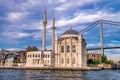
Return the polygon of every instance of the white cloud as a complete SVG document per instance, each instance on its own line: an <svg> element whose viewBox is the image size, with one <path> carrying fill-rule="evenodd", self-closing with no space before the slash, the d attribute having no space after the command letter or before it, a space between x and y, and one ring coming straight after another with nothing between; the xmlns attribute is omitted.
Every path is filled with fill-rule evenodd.
<svg viewBox="0 0 120 80"><path fill-rule="evenodd" d="M34 40L38 40L42 39L42 33L38 32L33 32L35 33L31 33L31 38L32 36Z"/></svg>
<svg viewBox="0 0 120 80"><path fill-rule="evenodd" d="M27 1L19 5L21 9L26 11L27 10L31 8L33 8L42 4L42 0L27 0Z"/></svg>
<svg viewBox="0 0 120 80"><path fill-rule="evenodd" d="M26 17L27 14L28 16L28 13L26 12L10 12L9 14L8 12L7 19L12 22L16 22Z"/></svg>
<svg viewBox="0 0 120 80"><path fill-rule="evenodd" d="M17 39L27 37L31 36L29 35L31 34L20 32L3 32L1 35L8 38L9 39L13 38L11 39Z"/></svg>
<svg viewBox="0 0 120 80"><path fill-rule="evenodd" d="M46 48L47 50L51 50L51 45L47 45Z"/></svg>
<svg viewBox="0 0 120 80"><path fill-rule="evenodd" d="M79 12L75 14L78 14L74 17L70 19L64 18L60 19L56 21L56 26L59 26L57 27L62 26L74 24L78 24L79 23L80 24L81 22L81 24L85 23L94 22L101 19L106 20L106 19L110 20L114 21L112 20L119 21L120 17L119 18L120 12L116 13L110 13L106 11L96 11L98 12L91 13L83 12Z"/></svg>
<svg viewBox="0 0 120 80"><path fill-rule="evenodd" d="M110 60L120 60L120 54L106 54L107 58Z"/></svg>
<svg viewBox="0 0 120 80"><path fill-rule="evenodd" d="M100 46L100 43L95 43L91 44L87 44L87 47L93 47Z"/></svg>
<svg viewBox="0 0 120 80"><path fill-rule="evenodd" d="M67 0L59 0L59 2L63 3Z"/></svg>
<svg viewBox="0 0 120 80"><path fill-rule="evenodd" d="M104 45L106 46L117 46L114 42L112 43L108 43Z"/></svg>
<svg viewBox="0 0 120 80"><path fill-rule="evenodd" d="M62 26L74 24L76 24L80 23L78 24L83 23L91 22L101 19L99 12L96 14L83 13L79 13L76 17L69 19L64 19L66 18L56 21L56 26Z"/></svg>
<svg viewBox="0 0 120 80"><path fill-rule="evenodd" d="M11 51L18 50L23 50L19 48L6 48L8 49L4 49L7 50Z"/></svg>
<svg viewBox="0 0 120 80"><path fill-rule="evenodd" d="M57 11L63 11L68 10L72 8L73 9L76 7L81 6L92 3L100 1L98 0L84 0L78 1L80 0L73 0L75 1L70 0L65 2L66 1L62 0L64 3L54 9Z"/></svg>
<svg viewBox="0 0 120 80"><path fill-rule="evenodd" d="M113 40L110 42L115 43L120 42L117 40Z"/></svg>

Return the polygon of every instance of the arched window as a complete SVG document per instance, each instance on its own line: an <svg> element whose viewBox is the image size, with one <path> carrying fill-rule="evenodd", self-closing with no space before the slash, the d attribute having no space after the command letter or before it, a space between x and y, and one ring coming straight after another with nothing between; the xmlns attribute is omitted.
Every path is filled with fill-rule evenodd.
<svg viewBox="0 0 120 80"><path fill-rule="evenodd" d="M49 59L49 55L48 53L48 57Z"/></svg>
<svg viewBox="0 0 120 80"><path fill-rule="evenodd" d="M29 59L29 54L28 57Z"/></svg>
<svg viewBox="0 0 120 80"><path fill-rule="evenodd" d="M61 64L65 63L64 62L64 58L62 56L61 58Z"/></svg>
<svg viewBox="0 0 120 80"><path fill-rule="evenodd" d="M76 52L76 46L74 44L72 47L72 52Z"/></svg>
<svg viewBox="0 0 120 80"><path fill-rule="evenodd" d="M34 53L33 56L34 58Z"/></svg>
<svg viewBox="0 0 120 80"><path fill-rule="evenodd" d="M69 64L69 57L67 57L67 64Z"/></svg>
<svg viewBox="0 0 120 80"><path fill-rule="evenodd" d="M64 53L64 46L61 46L61 53Z"/></svg>
<svg viewBox="0 0 120 80"><path fill-rule="evenodd" d="M37 57L37 53L36 56L34 57Z"/></svg>
<svg viewBox="0 0 120 80"><path fill-rule="evenodd" d="M67 52L70 52L70 46L68 44L67 48Z"/></svg>
<svg viewBox="0 0 120 80"><path fill-rule="evenodd" d="M28 56L31 58L31 55Z"/></svg>
<svg viewBox="0 0 120 80"><path fill-rule="evenodd" d="M75 64L76 62L75 57L72 57L72 64Z"/></svg>
<svg viewBox="0 0 120 80"><path fill-rule="evenodd" d="M40 54L38 54L38 57L40 57Z"/></svg>

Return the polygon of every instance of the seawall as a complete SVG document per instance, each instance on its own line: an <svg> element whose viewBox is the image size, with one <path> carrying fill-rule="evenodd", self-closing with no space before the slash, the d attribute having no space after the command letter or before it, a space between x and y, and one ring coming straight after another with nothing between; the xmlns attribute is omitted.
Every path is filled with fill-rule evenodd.
<svg viewBox="0 0 120 80"><path fill-rule="evenodd" d="M77 70L84 71L97 70L102 70L100 68L96 67L91 67L81 68L75 67L77 68L67 67L69 68L57 67L0 67L0 69L17 69L30 70Z"/></svg>

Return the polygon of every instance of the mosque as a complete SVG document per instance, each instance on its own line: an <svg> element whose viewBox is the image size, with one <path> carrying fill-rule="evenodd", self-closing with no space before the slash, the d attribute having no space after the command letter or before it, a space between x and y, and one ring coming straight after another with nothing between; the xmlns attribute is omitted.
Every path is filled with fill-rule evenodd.
<svg viewBox="0 0 120 80"><path fill-rule="evenodd" d="M40 51L35 51L27 52L26 61L26 66L29 67L46 67L44 66L51 67L66 67L64 68L70 67L74 67L72 68L77 67L82 68L87 66L87 59L86 46L86 44L87 46L86 41L79 32L76 31L71 28L63 33L60 37L56 36L55 35L55 18L53 18L52 27L52 50L46 50L46 33L47 15L46 9L45 8L44 13L43 27L42 44L42 50Z"/></svg>

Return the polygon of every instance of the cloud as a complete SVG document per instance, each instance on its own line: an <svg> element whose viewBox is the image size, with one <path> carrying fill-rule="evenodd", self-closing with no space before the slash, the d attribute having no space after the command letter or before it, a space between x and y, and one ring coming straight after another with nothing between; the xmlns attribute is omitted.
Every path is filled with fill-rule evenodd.
<svg viewBox="0 0 120 80"><path fill-rule="evenodd" d="M7 19L12 22L16 22L21 20L27 16L29 14L26 12L11 12L7 14Z"/></svg>
<svg viewBox="0 0 120 80"><path fill-rule="evenodd" d="M106 55L108 59L109 60L120 60L120 54L108 54Z"/></svg>
<svg viewBox="0 0 120 80"><path fill-rule="evenodd" d="M70 9L74 9L74 8L83 6L84 5L89 4L100 1L98 0L81 0L83 1L75 0L73 1L71 0L68 1L70 2L66 1L67 2L63 1L64 3L55 8L56 11L65 11Z"/></svg>
<svg viewBox="0 0 120 80"><path fill-rule="evenodd" d="M105 11L97 11L93 13L83 12L78 12L74 14L78 14L76 16L69 19L64 17L61 18L63 19L58 19L56 22L56 26L59 27L69 25L80 24L94 22L101 19L106 20L106 19L109 20L113 20L118 21L120 18L120 17L116 17L120 15L120 12L116 13L112 13Z"/></svg>
<svg viewBox="0 0 120 80"><path fill-rule="evenodd" d="M31 36L30 35L30 34L22 32L3 32L1 35L8 38L15 39L23 38Z"/></svg>
<svg viewBox="0 0 120 80"><path fill-rule="evenodd" d="M22 10L26 10L25 11L35 7L41 5L43 1L44 0L27 0L27 1L22 3L22 4L19 5Z"/></svg>
<svg viewBox="0 0 120 80"><path fill-rule="evenodd" d="M120 11L114 12L111 11L115 8L114 7L110 9L109 7L105 7L106 5L109 6L109 5L105 4L101 5L101 4L106 1L95 0L80 0L82 1L76 0L53 0L6 0L0 0L0 7L2 6L1 10L0 11L3 14L0 14L0 23L4 25L0 25L1 28L0 33L1 40L6 40L4 39L15 42L20 42L20 43L25 40L26 38L25 45L29 45L30 43L34 42L35 44L39 44L36 42L38 39L42 39L42 35L43 23L43 8L46 4L47 14L47 31L47 38L51 39L51 22L52 24L51 17L54 16L55 16L56 20L56 33L59 35L70 28L72 26L74 27L72 28L78 31L78 32L82 29L88 26L93 22L97 20L102 19L112 20L119 21L120 19ZM92 40L96 41L96 39L89 39L86 37L89 41L88 40L88 46L95 46L99 44L95 43L97 44L89 44L90 41ZM116 32L117 31L112 31L117 28L116 26L116 28L112 28L111 32L109 32L105 34L109 34L112 32ZM27 39L30 40L33 42L27 42L27 40ZM8 22L5 22L4 18L6 18ZM89 34L87 35L91 38L91 34ZM111 30L108 28L106 29L110 31ZM93 36L95 36L94 32L93 34L92 32ZM0 43L5 43L4 41ZM108 1L107 1L107 2L112 3ZM22 45L23 44L19 45L22 46ZM112 4L114 4L113 2ZM113 45L112 43L111 45ZM7 39L6 38L7 36Z"/></svg>
<svg viewBox="0 0 120 80"><path fill-rule="evenodd" d="M75 24L79 24L77 23L81 24L79 23L83 24L81 23L93 22L97 20L101 19L99 12L96 14L83 13L79 13L76 17L69 19L64 18L60 20L57 20L56 22L56 26L59 26L57 27L62 26Z"/></svg>
<svg viewBox="0 0 120 80"><path fill-rule="evenodd" d="M92 43L94 44L89 43L88 45L87 43L87 47L98 47L99 46L100 48L100 43Z"/></svg>
<svg viewBox="0 0 120 80"><path fill-rule="evenodd" d="M59 0L59 2L63 3L67 0Z"/></svg>
<svg viewBox="0 0 120 80"><path fill-rule="evenodd" d="M120 42L117 40L113 40L110 42L115 43Z"/></svg>
<svg viewBox="0 0 120 80"><path fill-rule="evenodd" d="M6 50L12 51L17 50L23 50L19 48L7 48Z"/></svg>

